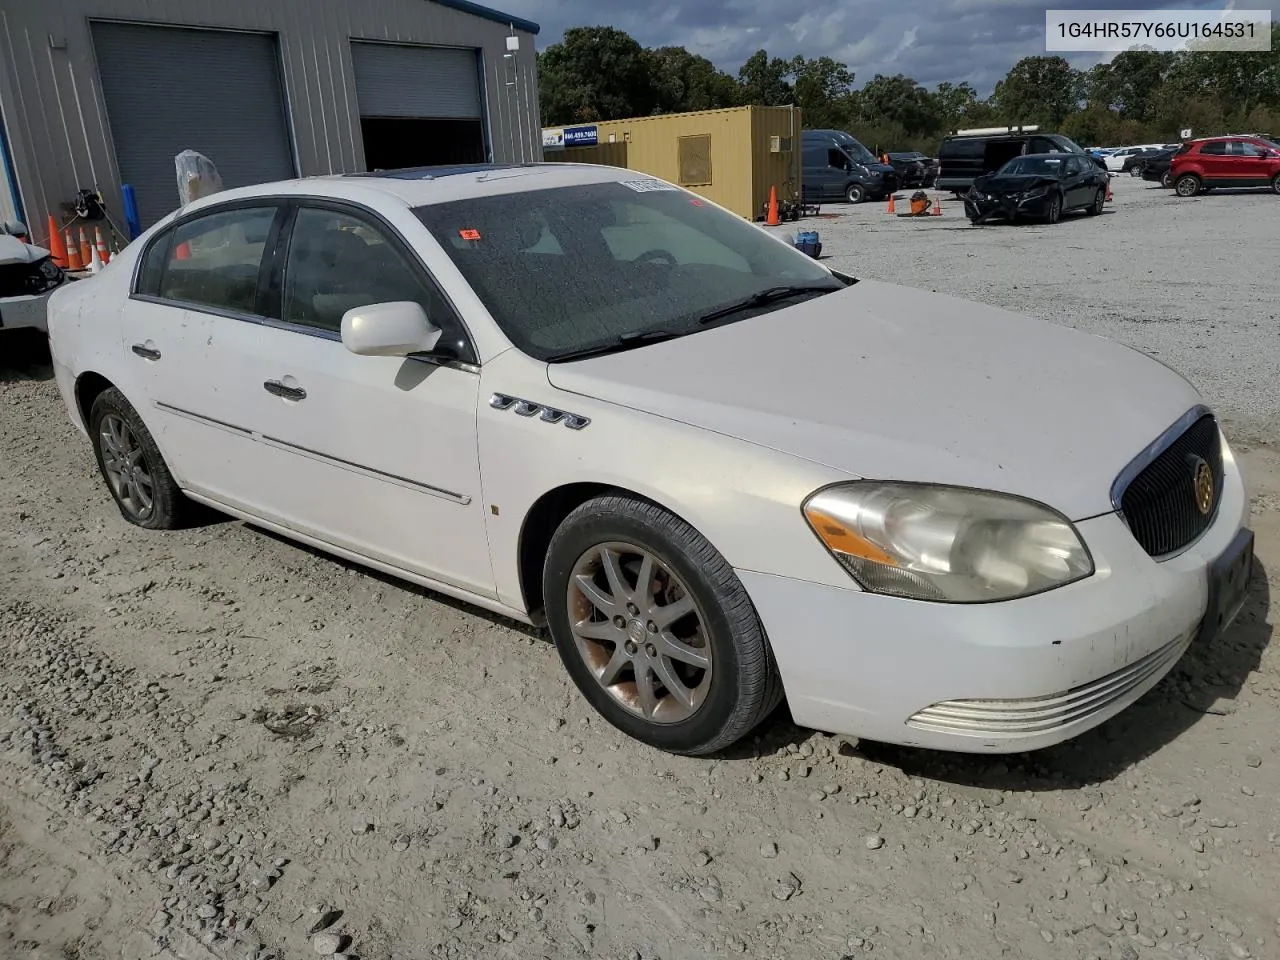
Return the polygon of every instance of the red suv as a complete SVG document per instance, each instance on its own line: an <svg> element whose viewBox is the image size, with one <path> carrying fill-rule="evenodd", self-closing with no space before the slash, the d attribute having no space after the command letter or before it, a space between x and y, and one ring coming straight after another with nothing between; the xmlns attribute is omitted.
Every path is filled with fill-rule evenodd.
<svg viewBox="0 0 1280 960"><path fill-rule="evenodd" d="M1183 197L1190 197L1214 187L1269 187L1280 194L1280 145L1258 137L1217 137L1186 143L1173 158L1170 167L1170 177L1176 193Z"/></svg>

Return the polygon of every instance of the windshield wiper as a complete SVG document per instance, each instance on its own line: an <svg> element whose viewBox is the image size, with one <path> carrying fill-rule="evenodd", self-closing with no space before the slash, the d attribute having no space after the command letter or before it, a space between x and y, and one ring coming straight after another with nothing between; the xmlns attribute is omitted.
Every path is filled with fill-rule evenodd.
<svg viewBox="0 0 1280 960"><path fill-rule="evenodd" d="M664 330L644 330L624 333L612 341L593 346L564 352L549 356L546 362L557 362L610 354L675 338L685 335Z"/></svg>
<svg viewBox="0 0 1280 960"><path fill-rule="evenodd" d="M835 292L841 287L832 287L825 285L810 284L806 285L777 286L762 290L748 297L705 314L698 319L698 324L706 324L725 317L779 300L808 293L826 293Z"/></svg>

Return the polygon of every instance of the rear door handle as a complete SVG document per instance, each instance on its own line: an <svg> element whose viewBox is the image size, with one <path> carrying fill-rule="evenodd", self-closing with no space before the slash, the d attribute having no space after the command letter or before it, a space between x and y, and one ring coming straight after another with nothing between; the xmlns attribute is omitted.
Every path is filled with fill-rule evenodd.
<svg viewBox="0 0 1280 960"><path fill-rule="evenodd" d="M133 344L131 348L134 353L140 357L149 360L156 360L160 359L161 355L160 351L146 346L142 344Z"/></svg>
<svg viewBox="0 0 1280 960"><path fill-rule="evenodd" d="M290 387L279 381L273 380L264 381L264 388L273 395L292 400L303 400L307 395L305 390L299 387Z"/></svg>

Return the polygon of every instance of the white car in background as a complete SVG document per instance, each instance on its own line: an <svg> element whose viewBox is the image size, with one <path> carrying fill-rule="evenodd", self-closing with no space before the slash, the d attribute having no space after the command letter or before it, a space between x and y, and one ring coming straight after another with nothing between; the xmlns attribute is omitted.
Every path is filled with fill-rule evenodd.
<svg viewBox="0 0 1280 960"><path fill-rule="evenodd" d="M1146 144L1120 148L1105 156L1104 161L1109 172L1123 172L1125 160L1133 155L1146 151L1162 149L1164 145L1158 144Z"/></svg>
<svg viewBox="0 0 1280 960"><path fill-rule="evenodd" d="M72 419L87 435L122 517L146 529L175 528L192 499L300 541L523 621L548 624L568 673L592 706L625 733L664 750L701 756L746 736L785 696L797 724L871 739L968 752L1014 752L1051 745L1097 725L1150 690L1193 642L1212 643L1243 603L1253 550L1243 478L1214 417L1185 378L1119 343L966 301L837 273L704 198L640 173L591 164L453 167L308 179L226 191L193 203L150 229L95 278L60 290L50 304L50 335L58 385Z"/></svg>

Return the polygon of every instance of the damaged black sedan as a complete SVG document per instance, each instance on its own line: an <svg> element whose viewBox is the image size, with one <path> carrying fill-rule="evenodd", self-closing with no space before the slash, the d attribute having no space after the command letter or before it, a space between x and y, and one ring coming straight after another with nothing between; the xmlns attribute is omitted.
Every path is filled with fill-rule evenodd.
<svg viewBox="0 0 1280 960"><path fill-rule="evenodd" d="M1024 154L1009 161L997 171L977 179L964 199L966 214L972 223L978 224L996 220L1014 221L1030 219L1055 224L1065 212L1082 209L1092 216L1104 210L1109 175L1086 157L1069 153Z"/></svg>

